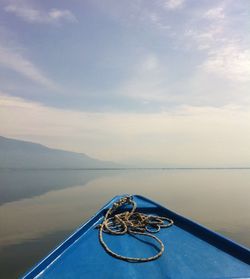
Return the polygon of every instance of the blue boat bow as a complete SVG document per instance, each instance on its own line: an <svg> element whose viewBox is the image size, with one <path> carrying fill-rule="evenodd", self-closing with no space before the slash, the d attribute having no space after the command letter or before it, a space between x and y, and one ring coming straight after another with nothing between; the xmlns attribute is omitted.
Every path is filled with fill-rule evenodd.
<svg viewBox="0 0 250 279"><path fill-rule="evenodd" d="M110 279L115 278L136 278L140 279L155 278L244 278L250 278L250 250L204 227L188 219L183 217L156 203L142 196L134 195L133 197L137 204L138 211L147 214L165 216L174 220L174 225L167 229L160 230L157 234L164 244L165 250L161 257L154 261L139 263L132 263L120 260L107 254L99 242L97 224L101 223L105 214L112 204L120 199L122 196L117 196L107 204L90 219L23 277L23 279L38 278L44 279L83 278L89 279L98 278L106 278ZM105 241L114 252L130 257L144 257L145 255L149 257L156 253L157 249L153 240L140 236L127 234L119 236L104 234Z"/></svg>

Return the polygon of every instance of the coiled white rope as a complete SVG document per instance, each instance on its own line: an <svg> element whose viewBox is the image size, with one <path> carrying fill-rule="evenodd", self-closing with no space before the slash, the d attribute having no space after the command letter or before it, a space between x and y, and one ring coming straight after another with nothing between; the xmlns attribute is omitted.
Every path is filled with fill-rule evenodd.
<svg viewBox="0 0 250 279"><path fill-rule="evenodd" d="M108 210L104 217L103 222L99 226L99 240L105 251L114 257L125 261L132 262L146 262L154 260L159 258L163 254L164 250L164 245L162 241L157 237L152 234L159 232L161 228L166 228L172 226L174 222L170 219L166 217L161 216L147 215L139 212L135 212L137 206L132 196L125 196L118 201L113 204ZM147 236L152 238L157 241L160 245L160 251L156 255L149 257L142 258L134 257L129 257L118 254L111 250L105 242L103 238L103 232L115 235L133 234L137 234ZM131 211L126 211L118 214L114 214L118 209L124 205L132 205Z"/></svg>

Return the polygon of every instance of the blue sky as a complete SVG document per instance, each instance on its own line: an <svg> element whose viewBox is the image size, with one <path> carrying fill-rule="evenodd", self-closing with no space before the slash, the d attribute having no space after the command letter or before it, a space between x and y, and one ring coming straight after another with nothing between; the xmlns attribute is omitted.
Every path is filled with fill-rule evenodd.
<svg viewBox="0 0 250 279"><path fill-rule="evenodd" d="M149 164L190 165L228 164L244 165L250 163L249 143L250 131L249 123L250 85L250 35L249 31L250 5L249 0L233 1L194 1L190 0L124 1L107 0L103 1L9 1L1 1L0 12L0 98L1 134L23 139L40 142L47 145L87 153L96 157L124 162L145 162ZM203 158L192 158L198 144L204 154ZM243 148L241 156L237 157L237 146ZM220 140L214 142L214 136L219 130ZM217 150L224 150L219 157ZM214 157L205 151L214 152ZM206 123L207 131L203 130ZM181 155L184 151L185 159Z"/></svg>

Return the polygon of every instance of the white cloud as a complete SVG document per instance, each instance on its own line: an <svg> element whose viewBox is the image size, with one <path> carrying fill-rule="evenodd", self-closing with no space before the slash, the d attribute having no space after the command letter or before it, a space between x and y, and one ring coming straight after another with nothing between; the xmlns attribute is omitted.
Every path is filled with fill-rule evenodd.
<svg viewBox="0 0 250 279"><path fill-rule="evenodd" d="M249 70L249 51L243 51L237 48L227 49L227 50L222 47L219 49L210 50L209 54L202 63L198 65L192 73L185 76L180 77L178 81L172 76L172 65L165 61L161 60L153 53L146 55L142 61L136 65L130 78L123 83L120 87L116 89L116 93L131 99L137 102L146 109L157 107L158 110L163 110L168 107L172 109L178 105L219 106L227 105L233 103L239 105L249 104L250 102L248 82L250 77Z"/></svg>
<svg viewBox="0 0 250 279"><path fill-rule="evenodd" d="M149 54L143 61L141 65L139 67L139 71L144 72L153 71L158 69L160 65L159 62L159 60L156 55L152 54Z"/></svg>
<svg viewBox="0 0 250 279"><path fill-rule="evenodd" d="M7 136L41 143L53 147L85 153L98 158L116 161L132 161L139 158L141 162L148 162L152 165L157 165L214 166L249 166L250 150L249 146L250 138L250 107L231 106L229 105L218 108L189 106L181 107L172 112L165 112L148 114L126 113L92 113L50 108L37 103L31 102L1 94L0 99L0 134Z"/></svg>
<svg viewBox="0 0 250 279"><path fill-rule="evenodd" d="M218 7L217 7L210 9L206 12L205 11L204 18L206 18L212 20L223 20L225 17L224 7L220 6Z"/></svg>
<svg viewBox="0 0 250 279"><path fill-rule="evenodd" d="M63 20L66 21L72 22L76 22L77 20L73 13L72 12L68 10L52 9L51 10L47 12L34 8L23 3L17 2L15 4L11 4L5 7L5 11L9 13L12 13L19 17L28 22L35 23L55 23Z"/></svg>
<svg viewBox="0 0 250 279"><path fill-rule="evenodd" d="M204 70L211 73L216 74L221 77L234 81L243 82L250 82L250 50L239 47L237 44L230 44L232 45L227 45L216 50L210 52L206 61L201 66Z"/></svg>
<svg viewBox="0 0 250 279"><path fill-rule="evenodd" d="M48 14L48 18L50 18L52 20L58 20L63 19L74 22L75 20L76 22L76 18L71 11L67 10L52 9Z"/></svg>
<svg viewBox="0 0 250 279"><path fill-rule="evenodd" d="M133 99L143 101L143 102L156 101L160 102L166 100L167 96L166 92L168 88L166 89L164 85L166 81L166 71L167 73L166 65L163 66L158 57L154 53L150 53L144 57L141 62L136 65L134 70L133 77L125 82L118 90L120 94Z"/></svg>
<svg viewBox="0 0 250 279"><path fill-rule="evenodd" d="M225 40L224 37L224 29L222 25L214 25L207 27L204 29L190 29L185 32L185 35L187 39L191 39L195 44L197 48L197 49L202 50L216 48L218 44L223 44Z"/></svg>
<svg viewBox="0 0 250 279"><path fill-rule="evenodd" d="M57 85L43 74L36 66L21 54L16 51L15 51L10 48L4 47L0 45L0 66L8 68L35 82L52 90L55 90L57 87Z"/></svg>
<svg viewBox="0 0 250 279"><path fill-rule="evenodd" d="M162 30L170 30L171 28L171 27L168 23L164 22L164 20L156 13L149 12L148 17L152 24L153 24L158 28Z"/></svg>
<svg viewBox="0 0 250 279"><path fill-rule="evenodd" d="M182 8L184 4L185 0L167 0L165 3L164 7L169 10L174 10Z"/></svg>
<svg viewBox="0 0 250 279"><path fill-rule="evenodd" d="M226 12L226 6L218 6L210 9L202 14L200 17L196 18L197 23L195 27L189 29L185 34L187 39L190 39L192 47L196 47L196 49L203 51L207 56L198 68L199 70L216 76L223 79L229 80L233 82L250 82L250 52L247 41L249 37L245 33L239 32L234 33L232 29L235 18L230 18ZM204 19L210 19L204 26Z"/></svg>

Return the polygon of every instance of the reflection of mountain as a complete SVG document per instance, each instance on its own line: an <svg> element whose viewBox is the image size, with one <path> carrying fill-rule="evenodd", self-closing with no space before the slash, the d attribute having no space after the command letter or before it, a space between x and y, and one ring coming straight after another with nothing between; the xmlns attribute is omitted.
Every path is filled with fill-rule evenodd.
<svg viewBox="0 0 250 279"><path fill-rule="evenodd" d="M93 168L118 168L120 165L110 162L102 161L95 159L91 158L87 155L78 153L54 149L49 148L39 144L17 140L5 138L0 136L0 168L15 168L50 169L59 169L63 168L70 169L78 168L76 169Z"/></svg>
<svg viewBox="0 0 250 279"><path fill-rule="evenodd" d="M41 195L47 192L57 190L63 189L78 185L83 185L94 179L104 176L109 175L114 172L105 170L0 170L0 205L4 203L19 200L26 198L30 198L36 196Z"/></svg>

